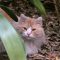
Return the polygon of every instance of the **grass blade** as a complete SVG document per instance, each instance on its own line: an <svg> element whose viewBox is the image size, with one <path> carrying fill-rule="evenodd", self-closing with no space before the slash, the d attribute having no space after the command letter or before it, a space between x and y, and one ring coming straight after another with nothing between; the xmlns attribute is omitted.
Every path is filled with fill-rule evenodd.
<svg viewBox="0 0 60 60"><path fill-rule="evenodd" d="M12 26L8 21L3 15L4 14L0 13L0 37L2 41L7 52L8 56L10 60L26 60L26 56L23 45L23 41L19 35L17 33Z"/></svg>
<svg viewBox="0 0 60 60"><path fill-rule="evenodd" d="M10 16L13 20L18 21L18 19L11 9L10 9L7 7L1 4L0 3L0 7Z"/></svg>
<svg viewBox="0 0 60 60"><path fill-rule="evenodd" d="M36 7L40 13L40 14L44 16L45 14L46 16L46 13L45 9L43 5L40 1L41 0L33 0L33 3Z"/></svg>

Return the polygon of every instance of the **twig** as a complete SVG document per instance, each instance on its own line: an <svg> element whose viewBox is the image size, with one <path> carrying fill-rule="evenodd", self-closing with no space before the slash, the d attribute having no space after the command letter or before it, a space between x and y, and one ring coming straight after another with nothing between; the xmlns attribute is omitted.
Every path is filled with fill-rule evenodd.
<svg viewBox="0 0 60 60"><path fill-rule="evenodd" d="M60 19L59 15L60 17L57 5L56 0L53 0L53 1L55 5L55 10L57 14L58 19L60 20Z"/></svg>

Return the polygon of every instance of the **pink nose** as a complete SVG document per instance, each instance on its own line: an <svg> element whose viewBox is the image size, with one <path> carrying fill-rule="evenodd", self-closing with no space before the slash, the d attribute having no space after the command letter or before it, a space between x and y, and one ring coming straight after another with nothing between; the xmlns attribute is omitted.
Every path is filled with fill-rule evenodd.
<svg viewBox="0 0 60 60"><path fill-rule="evenodd" d="M28 37L31 33L27 33Z"/></svg>
<svg viewBox="0 0 60 60"><path fill-rule="evenodd" d="M27 35L30 35L28 32Z"/></svg>

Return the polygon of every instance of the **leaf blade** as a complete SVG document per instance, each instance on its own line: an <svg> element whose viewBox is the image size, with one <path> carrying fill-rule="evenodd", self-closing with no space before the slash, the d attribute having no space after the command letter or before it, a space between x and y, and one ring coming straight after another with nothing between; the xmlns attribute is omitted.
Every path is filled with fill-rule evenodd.
<svg viewBox="0 0 60 60"><path fill-rule="evenodd" d="M26 60L26 56L23 45L22 39L17 33L12 26L4 16L0 13L0 36L2 41L4 45L8 55L10 59L11 60Z"/></svg>

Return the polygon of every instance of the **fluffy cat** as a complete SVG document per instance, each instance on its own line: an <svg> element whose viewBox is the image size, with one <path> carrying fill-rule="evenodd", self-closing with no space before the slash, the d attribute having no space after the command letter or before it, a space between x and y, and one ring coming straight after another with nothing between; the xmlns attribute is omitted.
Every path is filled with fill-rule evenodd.
<svg viewBox="0 0 60 60"><path fill-rule="evenodd" d="M12 22L13 26L15 27L22 37L25 43L26 49L26 53L29 54L33 54L38 53L38 50L40 50L42 45L45 44L46 44L46 39L43 27L42 26L42 19L43 21L42 17L35 18L31 18L26 16L23 14L21 14L19 18L18 16L18 22Z"/></svg>

